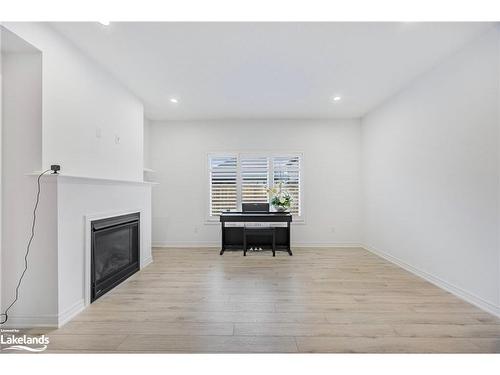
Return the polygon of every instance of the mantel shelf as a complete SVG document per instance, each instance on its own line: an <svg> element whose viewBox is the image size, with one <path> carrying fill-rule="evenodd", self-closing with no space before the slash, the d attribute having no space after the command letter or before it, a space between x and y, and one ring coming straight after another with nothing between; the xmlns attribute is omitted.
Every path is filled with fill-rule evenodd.
<svg viewBox="0 0 500 375"><path fill-rule="evenodd" d="M73 175L68 175L63 173L53 174L49 174L44 175L47 177L64 179L85 180L101 182L114 183L126 184L149 185L159 185L159 182L144 181L126 180L116 179L112 179L96 177L83 176ZM39 176L42 171L35 171L26 175L30 176Z"/></svg>

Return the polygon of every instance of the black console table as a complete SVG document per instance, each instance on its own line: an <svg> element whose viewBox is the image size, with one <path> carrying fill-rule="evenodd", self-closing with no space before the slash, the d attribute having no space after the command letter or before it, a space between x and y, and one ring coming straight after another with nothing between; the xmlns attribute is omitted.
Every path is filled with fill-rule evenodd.
<svg viewBox="0 0 500 375"><path fill-rule="evenodd" d="M293 255L291 249L290 240L292 216L290 213L270 212L225 212L220 215L221 229L221 247L220 256L228 249L242 250L247 246L270 247L276 250L288 251L289 255ZM245 227L240 227L226 226L226 223L250 223L248 222L259 223L286 223L286 226L280 227L274 227L274 246L269 241L269 236L259 236L257 232L253 237L251 233L245 233ZM258 230L260 227L250 227L254 230ZM262 230L269 230L269 227L262 227Z"/></svg>

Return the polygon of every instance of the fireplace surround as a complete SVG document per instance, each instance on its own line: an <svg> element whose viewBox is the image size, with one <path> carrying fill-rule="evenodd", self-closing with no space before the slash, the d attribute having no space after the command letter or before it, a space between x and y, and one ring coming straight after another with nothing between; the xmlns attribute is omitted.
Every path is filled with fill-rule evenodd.
<svg viewBox="0 0 500 375"><path fill-rule="evenodd" d="M152 263L151 232L151 196L154 183L138 181L126 181L64 175L45 175L41 180L42 193L37 213L37 236L30 254L30 274L34 273L38 277L28 277L23 282L22 297L18 303L8 323L10 327L21 328L46 327L61 327L91 304L91 272L92 222L107 218L140 213L139 248L139 263L141 269ZM3 281L7 280L5 286L9 289L15 290L14 278L15 270L6 268L2 274ZM19 226L26 221L26 217L16 215L12 218ZM29 175L31 186L36 186L36 179L39 173Z"/></svg>
<svg viewBox="0 0 500 375"><path fill-rule="evenodd" d="M140 212L95 220L91 222L91 289L90 302L93 302L129 277L140 269Z"/></svg>

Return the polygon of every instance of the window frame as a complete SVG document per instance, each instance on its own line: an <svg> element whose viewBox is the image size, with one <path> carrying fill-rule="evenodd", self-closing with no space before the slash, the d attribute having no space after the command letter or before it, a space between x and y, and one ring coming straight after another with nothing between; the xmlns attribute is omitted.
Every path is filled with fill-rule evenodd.
<svg viewBox="0 0 500 375"><path fill-rule="evenodd" d="M300 216L294 215L292 223L299 224L305 224L304 185L304 153L302 152L285 151L281 152L257 151L239 151L229 152L207 152L206 155L205 170L206 192L206 215L205 224L217 224L220 222L219 215L214 216L210 215L211 207L211 168L210 161L212 157L236 157L237 163L237 173L236 177L237 195L237 206L241 205L242 186L241 167L240 160L242 156L249 157L266 157L270 158L277 157L284 157L288 156L293 157L299 157L300 161L299 174L300 174L299 183ZM274 163L270 162L268 169L268 182L273 182L274 170Z"/></svg>

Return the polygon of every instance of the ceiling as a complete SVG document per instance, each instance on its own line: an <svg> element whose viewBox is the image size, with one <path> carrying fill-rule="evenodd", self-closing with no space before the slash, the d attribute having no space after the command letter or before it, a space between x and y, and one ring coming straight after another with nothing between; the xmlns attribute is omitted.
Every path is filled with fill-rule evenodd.
<svg viewBox="0 0 500 375"><path fill-rule="evenodd" d="M117 78L144 102L146 117L155 120L191 119L328 118L361 117L434 65L491 26L487 23L193 23L118 22L105 26L98 23L50 23L53 27ZM341 100L333 102L332 96L341 96ZM171 103L170 98L177 98L179 103Z"/></svg>

